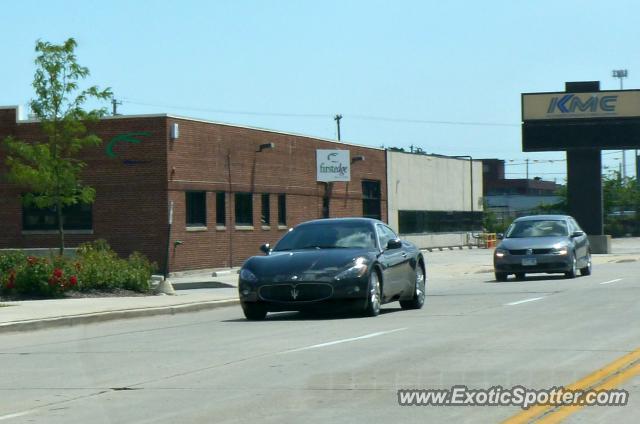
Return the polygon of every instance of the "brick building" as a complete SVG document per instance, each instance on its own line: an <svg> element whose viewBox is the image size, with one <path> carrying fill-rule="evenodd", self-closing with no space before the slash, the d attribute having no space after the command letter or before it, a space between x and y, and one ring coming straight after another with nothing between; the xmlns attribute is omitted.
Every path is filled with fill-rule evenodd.
<svg viewBox="0 0 640 424"><path fill-rule="evenodd" d="M492 211L499 214L499 218L515 217L532 214L537 212L536 208L542 205L553 205L558 203L563 199L556 194L562 186L553 181L546 181L538 177L531 179L513 179L505 178L505 161L498 159L482 159L483 167L483 179L484 197L487 207Z"/></svg>
<svg viewBox="0 0 640 424"><path fill-rule="evenodd" d="M83 242L104 237L121 256L139 250L164 269L167 259L169 272L191 269L236 266L257 252L262 242L274 243L288 229L306 220L324 217L369 216L387 220L386 158L384 150L303 136L165 115L107 117L89 128L104 141L100 147L86 150L82 156L87 165L82 180L96 189L96 202L90 207L73 207L65 210L65 235L68 246L74 247ZM0 248L34 248L57 246L56 218L54 212L23 208L21 201L21 189L8 183L0 176ZM316 151L320 149L349 150L351 159L351 178L349 182L319 183L316 177ZM0 140L10 136L29 141L37 141L41 138L38 122L19 120L17 107L0 108ZM0 150L0 175L4 175L4 152Z"/></svg>

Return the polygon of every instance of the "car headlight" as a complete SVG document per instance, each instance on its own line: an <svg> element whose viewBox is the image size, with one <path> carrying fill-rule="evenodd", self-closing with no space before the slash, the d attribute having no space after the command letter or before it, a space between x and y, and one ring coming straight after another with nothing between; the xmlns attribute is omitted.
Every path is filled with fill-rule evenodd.
<svg viewBox="0 0 640 424"><path fill-rule="evenodd" d="M368 265L364 257L359 257L354 260L354 264L351 267L340 273L335 277L335 280L341 280L346 279L357 278L361 277L366 274L368 269Z"/></svg>
<svg viewBox="0 0 640 424"><path fill-rule="evenodd" d="M568 251L567 246L564 246L560 247L555 247L551 249L550 254L557 255L567 255Z"/></svg>
<svg viewBox="0 0 640 424"><path fill-rule="evenodd" d="M256 275L247 269L243 268L240 272L240 279L249 282L254 283L258 281L258 278L255 276Z"/></svg>
<svg viewBox="0 0 640 424"><path fill-rule="evenodd" d="M499 258L501 258L508 254L508 251L504 249L496 249L495 252L495 256Z"/></svg>

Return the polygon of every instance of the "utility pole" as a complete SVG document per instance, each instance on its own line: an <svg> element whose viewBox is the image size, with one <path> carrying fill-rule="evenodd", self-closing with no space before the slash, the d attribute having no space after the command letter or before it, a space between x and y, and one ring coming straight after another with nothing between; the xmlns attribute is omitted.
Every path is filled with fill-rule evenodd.
<svg viewBox="0 0 640 424"><path fill-rule="evenodd" d="M625 69L612 70L612 76L619 79L620 83L620 90L623 91L623 79L628 76L628 71L629 70ZM626 151L622 149L622 175L623 179L626 178ZM637 150L636 152L636 161L637 159ZM637 164L636 167L637 169Z"/></svg>
<svg viewBox="0 0 640 424"><path fill-rule="evenodd" d="M339 142L341 140L340 121L341 120L343 116L340 114L336 114L334 118L337 124L337 138Z"/></svg>
<svg viewBox="0 0 640 424"><path fill-rule="evenodd" d="M112 115L114 116L118 115L117 111L117 107L118 105L122 105L122 101L117 101L114 97L111 102L112 104Z"/></svg>

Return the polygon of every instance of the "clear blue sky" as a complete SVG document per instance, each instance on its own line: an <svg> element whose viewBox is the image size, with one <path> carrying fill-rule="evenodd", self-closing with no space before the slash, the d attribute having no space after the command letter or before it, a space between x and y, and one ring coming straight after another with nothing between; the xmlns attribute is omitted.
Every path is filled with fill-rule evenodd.
<svg viewBox="0 0 640 424"><path fill-rule="evenodd" d="M38 38L57 43L71 36L79 42L78 59L93 72L89 82L111 87L123 104L118 111L127 114L158 113L162 112L329 138L337 136L333 114L342 113L342 138L346 141L375 146L418 146L430 153L511 159L508 177L523 176L523 160L563 159L562 153L525 154L521 151L520 120L520 92L563 91L565 81L600 80L602 89L616 89L619 83L611 77L611 69L629 69L624 88L639 88L640 2L619 0L615 2L566 0L508 1L330 1L219 1L43 1L23 0L3 3L0 79L0 105L26 104L33 95L31 87L35 42ZM563 181L565 163L531 163L530 174ZM608 152L604 165L617 167L619 154ZM459 124L411 123L403 120L451 121ZM628 168L632 169L632 152L628 152ZM467 125L463 123L499 124L495 125Z"/></svg>

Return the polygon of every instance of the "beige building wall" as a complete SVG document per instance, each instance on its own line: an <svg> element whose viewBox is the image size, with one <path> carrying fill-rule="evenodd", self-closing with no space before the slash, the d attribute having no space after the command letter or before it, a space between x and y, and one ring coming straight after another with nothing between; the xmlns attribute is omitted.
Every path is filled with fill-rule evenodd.
<svg viewBox="0 0 640 424"><path fill-rule="evenodd" d="M471 184L471 168L469 159L461 159L387 151L388 223L397 232L399 231L398 210L439 211L482 211L482 162L473 160L473 194ZM403 234L402 237L413 242L420 248L467 245L470 240L470 230L453 233Z"/></svg>

